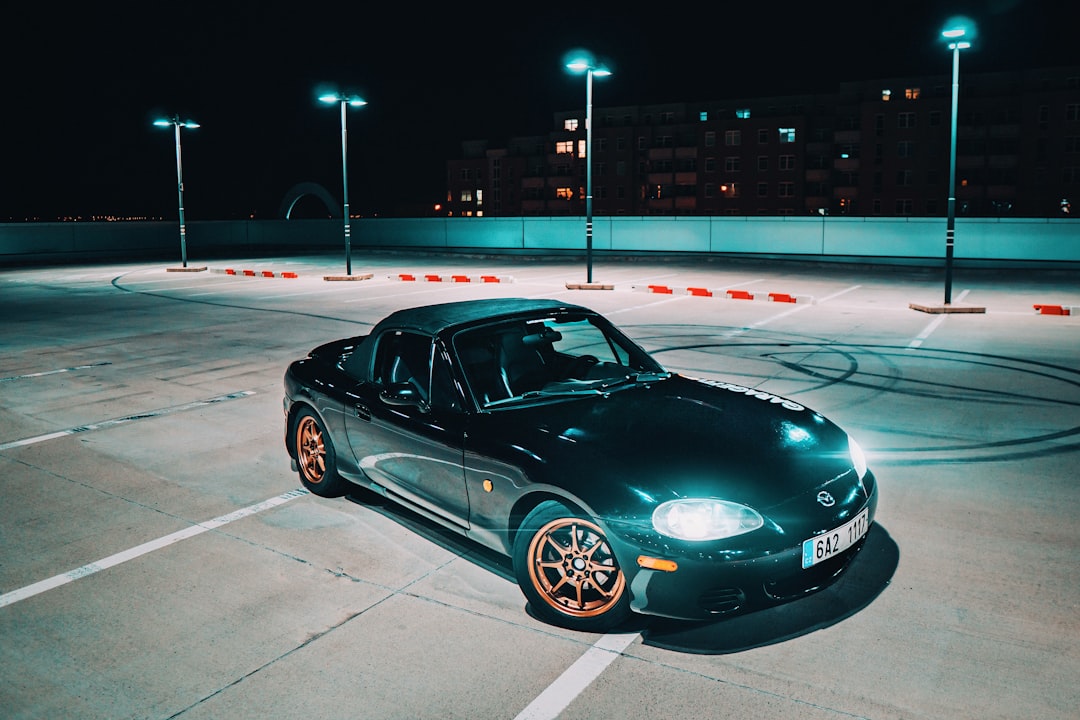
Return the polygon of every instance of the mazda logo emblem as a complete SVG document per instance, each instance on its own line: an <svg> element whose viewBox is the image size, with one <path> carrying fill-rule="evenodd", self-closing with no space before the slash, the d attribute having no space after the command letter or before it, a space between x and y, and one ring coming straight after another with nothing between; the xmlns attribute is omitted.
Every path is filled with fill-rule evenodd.
<svg viewBox="0 0 1080 720"><path fill-rule="evenodd" d="M829 492L825 491L822 491L817 494L817 502L825 507L831 507L835 504L835 500Z"/></svg>

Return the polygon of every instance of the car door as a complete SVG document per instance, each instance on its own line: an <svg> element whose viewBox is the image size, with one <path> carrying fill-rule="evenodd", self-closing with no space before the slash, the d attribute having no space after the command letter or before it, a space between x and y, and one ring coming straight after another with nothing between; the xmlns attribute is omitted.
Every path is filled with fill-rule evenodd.
<svg viewBox="0 0 1080 720"><path fill-rule="evenodd" d="M451 378L446 355L432 337L410 331L387 331L375 340L373 377L370 382L361 383L348 398L345 415L346 432L351 449L359 466L369 478L408 503L416 505L463 529L468 527L469 504L463 466L463 451L465 419L460 392Z"/></svg>

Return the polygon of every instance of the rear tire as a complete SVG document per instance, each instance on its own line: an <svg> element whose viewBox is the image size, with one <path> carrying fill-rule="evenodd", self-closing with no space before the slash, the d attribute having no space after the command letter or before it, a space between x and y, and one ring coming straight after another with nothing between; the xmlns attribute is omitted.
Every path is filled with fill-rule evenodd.
<svg viewBox="0 0 1080 720"><path fill-rule="evenodd" d="M343 496L348 490L348 483L339 476L336 469L336 456L332 441L321 420L310 410L305 409L299 412L293 425L293 436L295 447L297 469L303 486L315 495L329 498Z"/></svg>
<svg viewBox="0 0 1080 720"><path fill-rule="evenodd" d="M627 620L631 615L625 577L602 529L593 521L579 515L560 503L549 501L539 505L526 517L517 533L513 550L513 564L518 583L529 602L533 615L542 621L575 630L589 632L604 632Z"/></svg>

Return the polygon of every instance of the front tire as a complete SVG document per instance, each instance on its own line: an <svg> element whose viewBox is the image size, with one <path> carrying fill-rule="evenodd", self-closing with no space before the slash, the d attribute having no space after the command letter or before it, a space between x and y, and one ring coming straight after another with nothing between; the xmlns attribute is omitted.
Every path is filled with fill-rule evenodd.
<svg viewBox="0 0 1080 720"><path fill-rule="evenodd" d="M631 614L625 578L603 530L593 521L583 517L557 502L544 502L535 508L525 519L516 536L513 551L513 564L518 583L529 602L534 616L545 622L575 630L590 632L604 632L628 619Z"/></svg>
<svg viewBox="0 0 1080 720"><path fill-rule="evenodd" d="M337 473L335 452L332 441L321 420L312 411L304 409L299 412L293 426L297 469L303 486L315 495L329 498L342 496L347 491L346 483Z"/></svg>

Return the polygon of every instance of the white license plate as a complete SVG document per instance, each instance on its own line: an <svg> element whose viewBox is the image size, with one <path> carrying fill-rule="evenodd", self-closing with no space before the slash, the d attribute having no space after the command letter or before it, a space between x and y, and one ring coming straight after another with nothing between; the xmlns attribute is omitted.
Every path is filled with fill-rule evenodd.
<svg viewBox="0 0 1080 720"><path fill-rule="evenodd" d="M802 568L807 569L843 552L858 542L867 532L869 527L868 508L864 508L854 519L833 530L806 540L802 544Z"/></svg>

